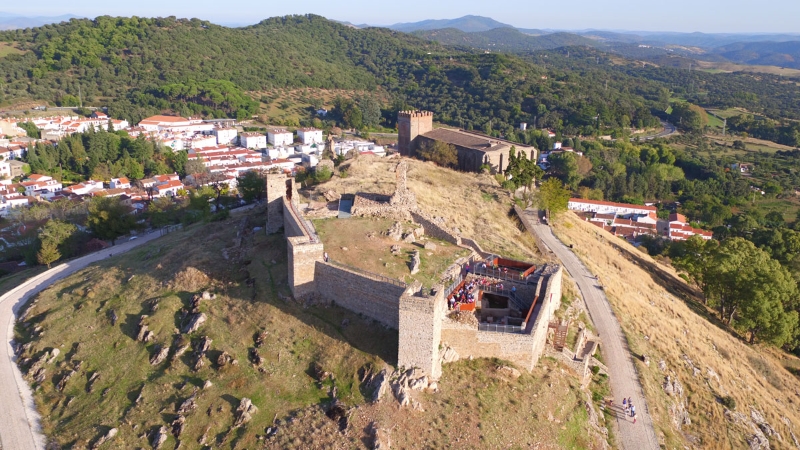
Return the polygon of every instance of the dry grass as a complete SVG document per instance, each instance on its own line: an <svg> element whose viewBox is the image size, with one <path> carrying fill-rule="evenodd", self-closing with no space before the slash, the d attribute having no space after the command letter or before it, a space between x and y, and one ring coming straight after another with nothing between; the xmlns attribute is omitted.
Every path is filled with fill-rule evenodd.
<svg viewBox="0 0 800 450"><path fill-rule="evenodd" d="M500 375L496 369L501 361L484 359L466 360L446 365L438 393L415 393L425 411L417 411L409 408L399 409L389 393L382 403L366 405L357 409L351 416L351 429L332 440L331 433L307 432L311 424L329 429L320 413L302 412L297 423L293 423L267 448L282 449L320 449L352 447L353 435L362 437L362 442L371 443L367 431L374 420L382 428L391 429L391 448L458 449L513 449L548 448L591 449L600 448L601 437L587 428L587 413L583 403L584 397L574 373L549 358L545 358L531 374L525 373L516 380Z"/></svg>
<svg viewBox="0 0 800 450"><path fill-rule="evenodd" d="M469 255L469 250L442 241L427 238L436 244L436 250L426 250L418 243L397 242L382 234L389 230L394 221L386 219L360 218L353 217L348 219L329 219L314 221L315 227L325 245L325 250L333 260L348 265L396 279L402 280L410 284L413 279L419 281L426 287L431 287L439 281L444 270L459 257ZM414 250L420 251L420 272L411 276L409 263ZM392 245L398 245L402 250L396 255L391 253ZM411 223L404 223L404 229L409 231L415 229Z"/></svg>
<svg viewBox="0 0 800 450"><path fill-rule="evenodd" d="M426 412L398 408L391 396L375 406L364 403L371 390L360 382L362 370L396 363L397 333L344 309L325 305L302 305L288 299L286 248L283 237L248 232L264 223L263 210L254 212L242 228L239 219L191 227L85 269L42 292L25 321L16 327L17 341L33 345L22 357L41 355L46 350L59 347L61 354L47 368L47 379L33 391L46 435L64 448L85 448L111 427L118 427L119 434L102 448L150 448L145 435L175 419L177 406L208 380L214 385L198 392L197 409L187 415L182 448L203 448L197 441L205 434L207 445L214 448L372 448L366 427L376 419L384 428L393 428L392 439L397 448L528 448L536 442L543 448L595 448L602 438L592 436L575 373L545 357L533 374L524 374L517 380L509 380L496 373L497 360L463 361L446 366L438 394L417 392ZM202 301L200 307L209 319L191 338L207 335L213 340L205 366L196 372L190 370L190 351L177 361L153 367L148 362L156 344L170 344L180 320L180 309L187 306L194 290L212 289L218 298ZM333 384L348 410L351 425L342 433L322 412ZM249 397L259 409L249 424L232 432L233 411L242 397ZM266 330L266 341L259 351L264 360L260 371L247 360L255 332ZM146 345L135 341L136 325L142 313L156 338ZM80 360L81 368L60 393L55 387L63 374ZM335 376L321 385L313 376L312 363L317 363ZM240 228L245 236L241 260L225 259L239 253L232 248ZM239 361L237 366L218 367L216 361L223 350ZM280 432L271 441L259 439L277 418ZM91 393L87 392L88 378L96 372L101 374ZM112 309L119 317L118 323L112 327L109 317ZM163 448L174 448L176 441L171 435ZM40 325L44 333L34 338L32 331ZM158 300L158 310L151 311L152 300ZM134 405L141 392L142 403Z"/></svg>
<svg viewBox="0 0 800 450"><path fill-rule="evenodd" d="M521 225L513 213L511 199L508 193L499 187L493 177L489 175L466 173L441 168L432 163L427 163L407 158L409 164L408 177L408 187L415 193L419 206L432 216L445 218L448 227L459 229L463 236L476 240L484 250L517 259L529 261L540 258L533 238L526 232L521 231ZM329 181L304 194L309 195L316 201L324 201L319 192L332 188L341 194L363 192L391 195L395 189L395 168L399 160L365 156L361 156L342 165L349 175L345 179L335 176Z"/></svg>
<svg viewBox="0 0 800 450"><path fill-rule="evenodd" d="M20 55L26 53L25 51L20 49L15 46L16 43L0 42L0 58L10 55L15 54Z"/></svg>
<svg viewBox="0 0 800 450"><path fill-rule="evenodd" d="M720 397L731 396L736 400L736 409L749 417L752 407L761 412L771 426L781 434L783 441L770 437L772 448L793 448L791 432L798 434L800 423L798 408L800 382L782 366L800 367L800 361L795 357L773 349L747 345L719 326L702 306L693 301L684 299L692 290L678 278L673 270L661 266L659 275L643 268L656 263L650 257L610 234L580 220L571 213L566 213L554 224L554 231L564 242L575 244L576 252L592 272L599 276L635 355L647 354L652 361L649 367L636 361L658 432L668 448L681 448L685 445L701 448L747 448L746 438L752 437L753 431L731 423L725 417ZM662 385L666 374L678 377L685 387L685 396L692 424L680 430L672 422L669 411L675 400L664 393ZM658 366L661 359L668 365L667 373L660 372ZM692 366L698 369L696 376Z"/></svg>

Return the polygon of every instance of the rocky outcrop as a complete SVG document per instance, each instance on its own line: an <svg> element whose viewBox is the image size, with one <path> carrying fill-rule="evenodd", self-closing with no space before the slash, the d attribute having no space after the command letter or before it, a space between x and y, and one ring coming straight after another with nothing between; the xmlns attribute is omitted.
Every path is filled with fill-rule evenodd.
<svg viewBox="0 0 800 450"><path fill-rule="evenodd" d="M419 272L420 270L421 261L420 258L420 254L418 250L415 250L414 254L413 252L412 258L410 264L410 273L413 275Z"/></svg>
<svg viewBox="0 0 800 450"><path fill-rule="evenodd" d="M158 430L154 432L151 438L150 442L152 447L157 450L161 448L161 447L167 439L168 430L165 426L161 426Z"/></svg>
<svg viewBox="0 0 800 450"><path fill-rule="evenodd" d="M165 346L157 345L155 351L153 355L150 359L150 365L156 365L160 364L165 361L168 355L169 351L169 347Z"/></svg>
<svg viewBox="0 0 800 450"><path fill-rule="evenodd" d="M451 347L445 345L440 353L441 357L441 364L448 363L458 361L460 358L457 352Z"/></svg>
<svg viewBox="0 0 800 450"><path fill-rule="evenodd" d="M118 434L118 428L111 428L108 432L99 438L90 446L90 450L96 450L100 448L104 444L113 438Z"/></svg>
<svg viewBox="0 0 800 450"><path fill-rule="evenodd" d="M192 314L189 319L188 323L183 327L183 333L189 334L195 332L207 319L205 313L199 313L195 314Z"/></svg>
<svg viewBox="0 0 800 450"><path fill-rule="evenodd" d="M253 414L257 413L258 409L255 405L253 405L250 399L245 397L240 400L240 403L236 410L234 414L235 418L234 427L239 427L249 422L252 418Z"/></svg>
<svg viewBox="0 0 800 450"><path fill-rule="evenodd" d="M373 391L372 402L379 402L383 396L384 396L389 385L389 377L386 369L384 369L373 379L371 384L375 387L375 390Z"/></svg>
<svg viewBox="0 0 800 450"><path fill-rule="evenodd" d="M376 422L372 422L370 426L373 440L372 445L372 450L386 450L390 449L391 444L390 439L390 430L380 428Z"/></svg>

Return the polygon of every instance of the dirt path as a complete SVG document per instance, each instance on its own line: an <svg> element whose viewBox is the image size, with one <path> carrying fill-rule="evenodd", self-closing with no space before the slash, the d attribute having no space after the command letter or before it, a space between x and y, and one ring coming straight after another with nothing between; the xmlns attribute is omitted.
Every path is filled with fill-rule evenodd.
<svg viewBox="0 0 800 450"><path fill-rule="evenodd" d="M616 418L619 431L618 442L621 448L629 450L659 449L658 442L641 385L638 379L633 360L620 326L603 291L594 277L572 251L557 239L548 226L538 223L536 211L526 210L522 218L526 223L526 227L534 232L562 263L564 267L575 281L583 296L591 317L600 337L603 356L609 372L610 383L615 402L614 414ZM636 423L620 409L623 397L631 397L637 413Z"/></svg>
<svg viewBox="0 0 800 450"><path fill-rule="evenodd" d="M31 391L18 368L12 346L15 317L17 313L30 297L45 289L55 282L97 261L108 258L110 254L120 254L161 236L160 230L118 245L62 264L32 278L0 297L0 337L4 341L0 346L0 448L20 450L41 449L45 448L45 438L41 431L39 414L36 410Z"/></svg>

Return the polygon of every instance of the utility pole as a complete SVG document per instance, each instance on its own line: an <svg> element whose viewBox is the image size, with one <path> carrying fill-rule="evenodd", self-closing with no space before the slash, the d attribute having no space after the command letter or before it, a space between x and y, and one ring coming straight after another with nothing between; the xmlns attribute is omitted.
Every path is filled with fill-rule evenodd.
<svg viewBox="0 0 800 450"><path fill-rule="evenodd" d="M82 96L80 83L79 85L79 107L82 108Z"/></svg>
<svg viewBox="0 0 800 450"><path fill-rule="evenodd" d="M727 118L724 118L723 121L723 136L724 138L726 134L726 130Z"/></svg>

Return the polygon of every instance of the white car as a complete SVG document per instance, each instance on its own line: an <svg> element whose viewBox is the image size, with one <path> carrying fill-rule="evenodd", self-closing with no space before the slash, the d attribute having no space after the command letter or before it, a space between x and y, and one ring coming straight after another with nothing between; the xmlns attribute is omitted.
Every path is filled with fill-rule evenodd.
<svg viewBox="0 0 800 450"><path fill-rule="evenodd" d="M138 236L133 236L129 238L129 241L132 241L138 239Z"/></svg>

